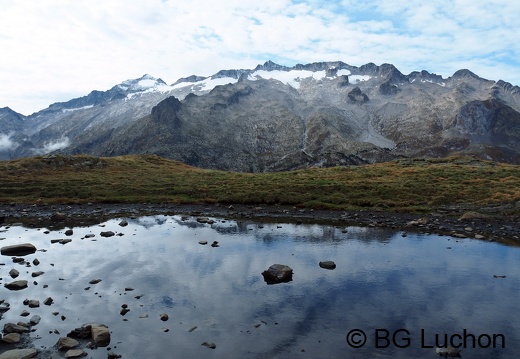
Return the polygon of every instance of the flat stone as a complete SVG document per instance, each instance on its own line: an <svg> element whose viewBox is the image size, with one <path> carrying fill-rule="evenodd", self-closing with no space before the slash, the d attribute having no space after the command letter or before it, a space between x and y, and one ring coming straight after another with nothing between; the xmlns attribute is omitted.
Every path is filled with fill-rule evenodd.
<svg viewBox="0 0 520 359"><path fill-rule="evenodd" d="M88 355L84 350L80 349L71 349L67 351L64 356L66 358L75 358L82 357Z"/></svg>
<svg viewBox="0 0 520 359"><path fill-rule="evenodd" d="M29 332L29 328L26 327L18 324L11 323L7 323L4 325L4 329L3 329L5 333L25 333Z"/></svg>
<svg viewBox="0 0 520 359"><path fill-rule="evenodd" d="M15 344L19 343L21 339L21 335L18 333L11 333L4 335L2 339L5 343L14 344Z"/></svg>
<svg viewBox="0 0 520 359"><path fill-rule="evenodd" d="M115 233L111 231L102 231L100 234L100 236L105 237L110 237L115 235Z"/></svg>
<svg viewBox="0 0 520 359"><path fill-rule="evenodd" d="M198 243L202 245L206 245L209 243L206 241L202 240L198 242Z"/></svg>
<svg viewBox="0 0 520 359"><path fill-rule="evenodd" d="M36 357L37 353L38 353L36 349L32 348L27 348L29 349L15 349L7 351L2 354L0 354L0 359L28 359Z"/></svg>
<svg viewBox="0 0 520 359"><path fill-rule="evenodd" d="M80 345L79 341L78 341L75 339L68 337L60 337L57 342L56 345L58 348L58 350L67 350L72 349Z"/></svg>
<svg viewBox="0 0 520 359"><path fill-rule="evenodd" d="M5 284L4 287L10 290L21 290L27 288L28 284L28 281L26 280L19 280L17 281L16 281L8 283Z"/></svg>
<svg viewBox="0 0 520 359"><path fill-rule="evenodd" d="M322 261L324 262L319 262L319 266L322 268L332 270L336 268L336 266L335 262L331 261Z"/></svg>
<svg viewBox="0 0 520 359"><path fill-rule="evenodd" d="M44 274L44 272L42 271L36 271L38 272L34 272L30 275L33 277L38 277Z"/></svg>
<svg viewBox="0 0 520 359"><path fill-rule="evenodd" d="M49 306L53 303L53 299L50 297L46 298L43 302L44 304Z"/></svg>
<svg viewBox="0 0 520 359"><path fill-rule="evenodd" d="M23 243L25 244L20 244L8 246L5 246L0 249L0 253L3 255L10 256L26 256L24 255L32 254L36 252L36 247L33 245L29 243Z"/></svg>
<svg viewBox="0 0 520 359"><path fill-rule="evenodd" d="M92 284L96 284L102 281L101 279L94 279L90 281L89 280L89 284L94 285Z"/></svg>
<svg viewBox="0 0 520 359"><path fill-rule="evenodd" d="M40 306L40 302L37 300L29 300L27 304L30 308L36 308Z"/></svg>

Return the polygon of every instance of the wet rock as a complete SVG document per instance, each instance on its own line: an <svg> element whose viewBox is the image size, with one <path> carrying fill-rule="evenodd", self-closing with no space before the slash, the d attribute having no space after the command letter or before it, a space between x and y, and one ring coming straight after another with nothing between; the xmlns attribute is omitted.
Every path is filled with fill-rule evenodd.
<svg viewBox="0 0 520 359"><path fill-rule="evenodd" d="M492 277L497 278L506 278L506 276L504 275L495 275Z"/></svg>
<svg viewBox="0 0 520 359"><path fill-rule="evenodd" d="M20 315L20 316L25 317L29 316L30 314L31 313L26 310L23 310Z"/></svg>
<svg viewBox="0 0 520 359"><path fill-rule="evenodd" d="M128 225L128 222L125 220L124 220L120 222L119 225L119 226L124 227Z"/></svg>
<svg viewBox="0 0 520 359"><path fill-rule="evenodd" d="M108 329L109 328L102 324L92 324L91 329L91 335L94 342L97 346L104 347L108 346L110 342L110 333Z"/></svg>
<svg viewBox="0 0 520 359"><path fill-rule="evenodd" d="M131 309L126 308L122 308L120 312L121 315L123 316L127 314L130 310Z"/></svg>
<svg viewBox="0 0 520 359"><path fill-rule="evenodd" d="M32 348L28 348L26 349L17 349L9 350L0 355L0 359L26 359L35 358L37 354L38 353L36 349Z"/></svg>
<svg viewBox="0 0 520 359"><path fill-rule="evenodd" d="M20 334L18 333L10 333L3 336L2 341L9 344L16 344L20 342L21 338Z"/></svg>
<svg viewBox="0 0 520 359"><path fill-rule="evenodd" d="M32 263L33 263L33 265L37 266L41 263L40 262L37 258L35 258Z"/></svg>
<svg viewBox="0 0 520 359"><path fill-rule="evenodd" d="M100 234L100 236L105 237L111 237L115 235L116 234L112 231L102 231Z"/></svg>
<svg viewBox="0 0 520 359"><path fill-rule="evenodd" d="M19 275L19 271L13 268L13 270L12 268L9 272L9 274L13 279L18 277Z"/></svg>
<svg viewBox="0 0 520 359"><path fill-rule="evenodd" d="M73 241L70 239L62 239L58 242L63 245L64 245L71 242Z"/></svg>
<svg viewBox="0 0 520 359"><path fill-rule="evenodd" d="M71 349L67 351L64 356L66 358L76 358L85 356L89 355L83 350L81 349Z"/></svg>
<svg viewBox="0 0 520 359"><path fill-rule="evenodd" d="M292 280L293 270L289 266L281 264L273 264L267 270L262 273L267 284L275 284L277 283L288 282Z"/></svg>
<svg viewBox="0 0 520 359"><path fill-rule="evenodd" d="M7 323L5 324L4 325L4 330L3 328L4 333L25 333L29 332L29 328L26 327L18 324L11 323Z"/></svg>
<svg viewBox="0 0 520 359"><path fill-rule="evenodd" d="M39 272L34 272L30 275L33 277L38 277L44 274L44 272L42 271L37 271Z"/></svg>
<svg viewBox="0 0 520 359"><path fill-rule="evenodd" d="M201 345L211 349L215 349L216 348L216 344L214 343L207 342L203 342Z"/></svg>
<svg viewBox="0 0 520 359"><path fill-rule="evenodd" d="M322 268L332 270L336 268L336 266L335 262L331 261L322 261L324 262L319 262L319 266Z"/></svg>
<svg viewBox="0 0 520 359"><path fill-rule="evenodd" d="M111 359L117 359L122 358L122 356L117 354L113 352L109 352L108 355L108 357L106 358Z"/></svg>
<svg viewBox="0 0 520 359"><path fill-rule="evenodd" d="M91 238L95 237L95 234L87 234L83 237L86 238Z"/></svg>
<svg viewBox="0 0 520 359"><path fill-rule="evenodd" d="M211 247L219 247L219 245L218 241L214 241L211 245Z"/></svg>
<svg viewBox="0 0 520 359"><path fill-rule="evenodd" d="M53 303L53 299L50 297L46 298L43 302L44 304L49 306Z"/></svg>
<svg viewBox="0 0 520 359"><path fill-rule="evenodd" d="M23 243L25 244L20 244L8 246L5 246L0 249L0 253L3 255L10 256L24 256L30 254L32 254L36 252L36 250L35 246L29 243Z"/></svg>
<svg viewBox="0 0 520 359"><path fill-rule="evenodd" d="M29 323L34 326L38 324L39 324L40 320L41 322L41 317L39 315L35 315L30 318Z"/></svg>
<svg viewBox="0 0 520 359"><path fill-rule="evenodd" d="M473 237L476 239L481 240L485 239L485 236L478 234L477 234Z"/></svg>
<svg viewBox="0 0 520 359"><path fill-rule="evenodd" d="M10 290L21 290L27 288L28 284L27 280L20 280L16 281L8 283L5 284L4 287Z"/></svg>
<svg viewBox="0 0 520 359"><path fill-rule="evenodd" d="M199 244L203 245L207 245L208 242L203 240L202 240L198 242Z"/></svg>
<svg viewBox="0 0 520 359"><path fill-rule="evenodd" d="M73 235L73 230L71 229L66 230L64 233L66 236L70 236Z"/></svg>
<svg viewBox="0 0 520 359"><path fill-rule="evenodd" d="M80 345L79 341L78 341L75 339L67 337L60 337L57 342L56 345L58 348L58 350L67 350L72 349Z"/></svg>
<svg viewBox="0 0 520 359"><path fill-rule="evenodd" d="M94 279L90 281L89 280L89 284L96 284L102 281L101 279Z"/></svg>
<svg viewBox="0 0 520 359"><path fill-rule="evenodd" d="M160 319L163 321L167 321L169 318L168 314L164 313L160 314Z"/></svg>

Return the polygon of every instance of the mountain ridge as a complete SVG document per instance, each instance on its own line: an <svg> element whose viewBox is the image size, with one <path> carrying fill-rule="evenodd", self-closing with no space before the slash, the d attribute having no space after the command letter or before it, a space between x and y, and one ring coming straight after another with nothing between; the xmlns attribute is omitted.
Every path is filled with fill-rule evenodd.
<svg viewBox="0 0 520 359"><path fill-rule="evenodd" d="M423 70L404 75L394 65L369 63L358 67L339 61L299 64L289 67L268 61L251 69L222 70L211 76L190 75L168 85L162 80L146 74L137 79L126 80L106 91L93 91L86 96L55 104L30 116L14 115L0 110L0 134L13 145L8 149L0 147L0 158L7 159L47 153L51 150L69 154L86 153L98 155L153 153L202 167L241 171L275 171L306 167L379 162L402 157L428 156L440 157L461 153L504 162L520 163L520 88L502 80L496 81L484 79L464 68L447 78Z"/></svg>

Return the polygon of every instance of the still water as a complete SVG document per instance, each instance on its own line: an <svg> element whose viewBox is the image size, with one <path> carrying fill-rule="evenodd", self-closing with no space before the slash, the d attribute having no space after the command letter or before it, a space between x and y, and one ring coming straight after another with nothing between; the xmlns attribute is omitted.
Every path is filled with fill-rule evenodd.
<svg viewBox="0 0 520 359"><path fill-rule="evenodd" d="M462 358L520 358L520 248L471 239L458 239L442 236L398 233L382 229L281 223L272 224L216 219L214 224L198 223L195 217L155 216L129 219L126 227L119 226L120 218L91 227L75 228L73 236L65 237L64 230L29 229L18 226L0 228L1 246L30 242L40 250L25 259L30 262L37 257L41 264L29 268L12 262L10 257L0 257L2 284L12 281L7 272L14 267L20 271L20 279L29 279L29 287L19 292L0 287L0 298L10 303L11 309L5 313L0 323L28 321L19 315L24 309L43 318L31 334L35 348L52 347L60 337L85 323L96 322L106 324L112 332L110 350L127 358L434 358L436 340L440 346L447 340L462 348ZM261 273L274 263L285 264L294 269L293 281L267 286ZM107 358L107 348L87 350L89 358ZM337 265L335 270L320 269L318 262L332 259ZM24 299L39 299L41 306L33 309L23 305ZM51 245L51 239L71 238L72 243ZM99 232L110 230L124 235L105 238ZM120 313L123 303L131 310L124 317ZM54 299L52 306L42 305L47 296ZM203 342L216 343L215 350L202 346ZM33 271L45 271L41 277L30 278ZM160 321L161 313L168 313L169 321ZM347 341L348 333L352 345L366 344L354 349ZM98 284L88 284L93 279L102 279ZM219 248L209 245L218 240Z"/></svg>

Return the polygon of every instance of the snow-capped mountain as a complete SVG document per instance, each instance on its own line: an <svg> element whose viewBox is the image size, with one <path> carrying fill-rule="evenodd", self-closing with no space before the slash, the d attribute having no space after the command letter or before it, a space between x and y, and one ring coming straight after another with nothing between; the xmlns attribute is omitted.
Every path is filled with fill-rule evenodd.
<svg viewBox="0 0 520 359"><path fill-rule="evenodd" d="M475 154L483 158L520 164L520 88L505 82L482 79L468 70L460 70L447 79L423 70L404 75L391 64L376 65L371 63L358 67L341 62L324 62L286 67L269 61L253 69L223 70L210 77L194 75L180 79L171 85L149 75L123 82L106 91L93 91L87 96L56 104L25 118L8 109L0 109L0 157L4 159L41 154L56 151L69 154L84 153L105 156L135 153L154 153L202 167L244 171L282 170L310 166L325 166L383 161L399 157L430 156L439 157L457 153Z"/></svg>

